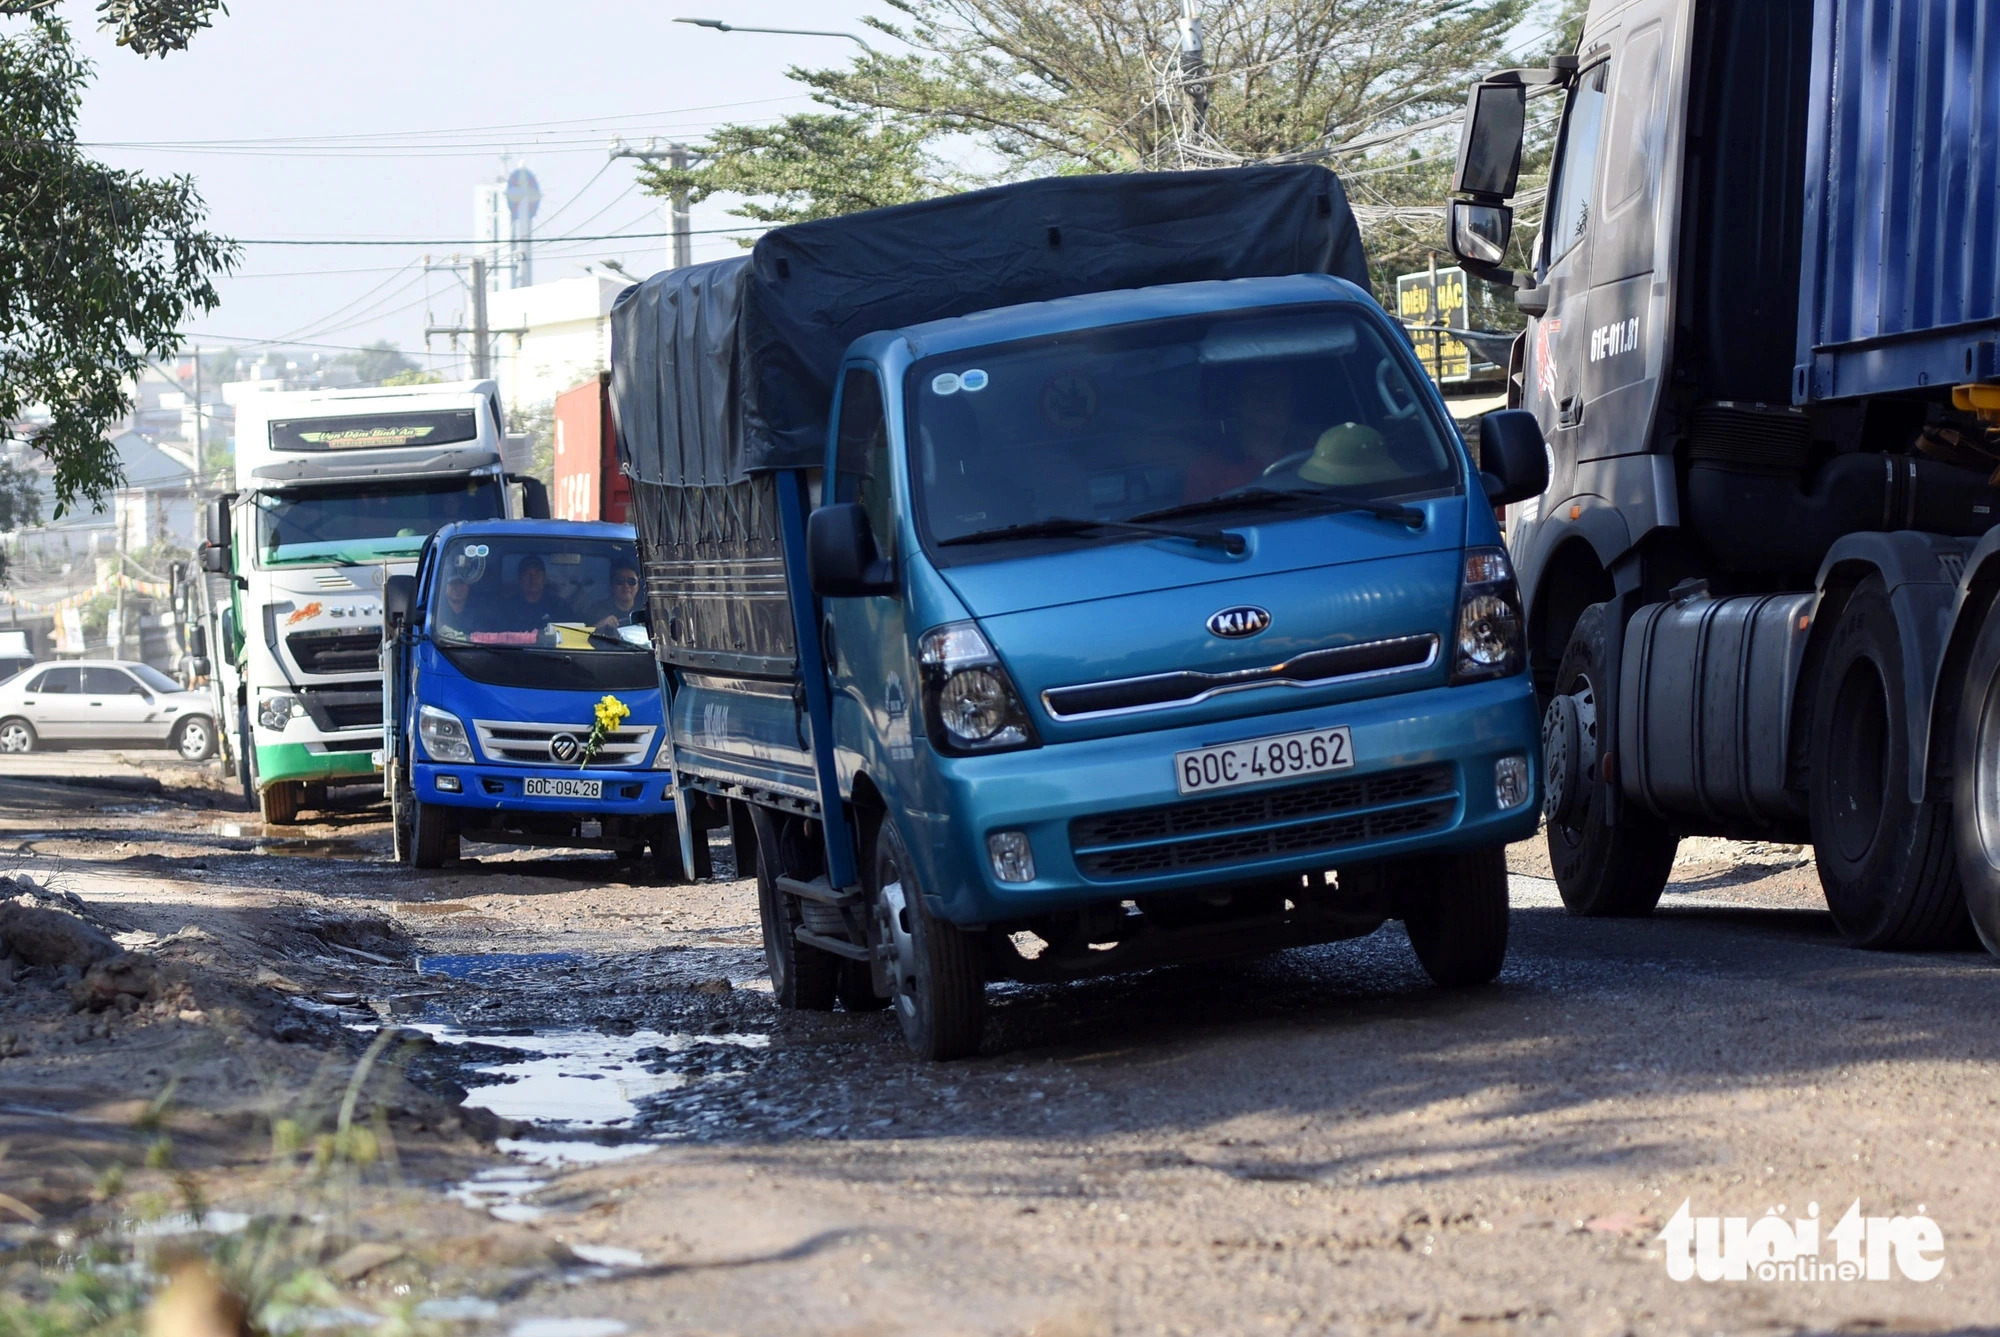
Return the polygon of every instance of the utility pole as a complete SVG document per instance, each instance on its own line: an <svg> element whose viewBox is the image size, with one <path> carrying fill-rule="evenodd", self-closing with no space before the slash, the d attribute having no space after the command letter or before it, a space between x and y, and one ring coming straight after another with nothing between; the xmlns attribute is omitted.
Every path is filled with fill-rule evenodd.
<svg viewBox="0 0 2000 1337"><path fill-rule="evenodd" d="M1203 25L1196 11L1195 0L1181 0L1181 14L1179 19L1180 47L1178 73L1191 110L1193 139L1199 141L1206 138L1208 106L1208 71L1205 58Z"/></svg>
<svg viewBox="0 0 2000 1337"><path fill-rule="evenodd" d="M674 171L685 171L695 159L685 143L673 142L662 147L657 139L649 139L644 148L629 146L621 139L614 139L609 152L610 158L630 158L650 162L666 161ZM672 234L671 267L682 268L691 264L691 231L688 194L685 190L676 190L670 195L668 209L669 230Z"/></svg>
<svg viewBox="0 0 2000 1337"><path fill-rule="evenodd" d="M527 327L495 329L489 327L487 296L487 261L476 256L465 265L454 262L441 265L426 264L426 272L445 271L456 274L468 267L470 272L471 326L449 326L427 325L425 329L426 342L434 335L469 336L471 340L472 379L486 379L492 375L491 336L498 334L526 335Z"/></svg>

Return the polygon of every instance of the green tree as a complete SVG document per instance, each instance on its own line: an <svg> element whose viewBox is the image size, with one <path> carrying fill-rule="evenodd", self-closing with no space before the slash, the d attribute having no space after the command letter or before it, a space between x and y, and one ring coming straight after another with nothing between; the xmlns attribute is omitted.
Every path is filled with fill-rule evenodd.
<svg viewBox="0 0 2000 1337"><path fill-rule="evenodd" d="M42 498L36 475L32 470L21 468L11 461L0 460L0 531L12 531L38 524L41 520ZM4 571L4 563L0 563L0 571Z"/></svg>
<svg viewBox="0 0 2000 1337"><path fill-rule="evenodd" d="M380 384L384 386L412 386L436 384L442 383L444 379L441 375L412 366L396 371L382 379Z"/></svg>
<svg viewBox="0 0 2000 1337"><path fill-rule="evenodd" d="M403 374L420 371L419 364L388 340L380 340L359 351L346 354L336 359L337 363L353 367L361 384L369 386L403 382L392 382L390 378Z"/></svg>
<svg viewBox="0 0 2000 1337"><path fill-rule="evenodd" d="M177 331L191 314L211 311L219 300L213 281L237 262L237 247L203 228L205 207L188 177L154 177L106 167L83 155L76 142L76 116L91 67L78 55L66 26L45 4L0 3L0 15L31 13L28 23L0 38L0 422L20 422L32 406L46 407L49 421L30 429L29 440L54 466L58 517L81 497L100 503L119 479L118 457L103 433L131 408L129 384L150 361L170 355L182 342ZM104 0L98 11L128 47L147 56L178 48L221 7L199 0Z"/></svg>
<svg viewBox="0 0 2000 1337"><path fill-rule="evenodd" d="M899 125L878 125L872 116L806 113L789 116L774 126L728 125L718 128L704 150L705 163L686 170L651 164L640 171L648 191L664 197L683 190L694 204L719 192L750 197L731 213L762 223L787 224L910 201L944 193L959 183L928 154L929 133Z"/></svg>
<svg viewBox="0 0 2000 1337"><path fill-rule="evenodd" d="M1534 6L1534 0L1213 0L1197 5L1203 29L1199 67L1184 57L1179 0L886 0L898 17L869 23L907 51L867 51L842 68L790 70L832 114L796 117L773 127L727 126L711 137L703 164L682 173L651 171L645 180L656 193L729 191L752 197L737 215L763 222L782 222L919 198L960 186L1055 173L1199 168L1296 157L1326 161L1340 172L1378 259L1378 278L1413 265L1443 237L1437 214L1455 131L1438 129L1401 143L1381 140L1462 107L1471 79L1500 62L1506 36ZM982 168L956 177L933 165L947 152ZM1366 136L1383 145L1372 153L1346 147Z"/></svg>

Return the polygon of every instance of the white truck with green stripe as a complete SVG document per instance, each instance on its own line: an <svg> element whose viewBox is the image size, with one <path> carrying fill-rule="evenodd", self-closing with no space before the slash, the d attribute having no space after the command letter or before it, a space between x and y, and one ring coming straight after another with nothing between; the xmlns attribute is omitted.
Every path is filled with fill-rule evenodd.
<svg viewBox="0 0 2000 1337"><path fill-rule="evenodd" d="M302 808L323 807L328 786L375 776L382 744L380 647L382 586L389 575L409 573L427 536L449 521L547 515L546 493L538 481L510 474L496 384L484 381L338 391L276 392L248 397L238 406L234 490L210 501L202 558L204 609L218 719L245 795L268 824L291 823Z"/></svg>

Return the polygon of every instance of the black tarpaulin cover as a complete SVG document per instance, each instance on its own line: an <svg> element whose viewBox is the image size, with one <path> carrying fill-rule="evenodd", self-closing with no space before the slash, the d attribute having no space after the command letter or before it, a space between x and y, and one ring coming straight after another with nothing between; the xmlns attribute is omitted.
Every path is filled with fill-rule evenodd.
<svg viewBox="0 0 2000 1337"><path fill-rule="evenodd" d="M1325 272L1369 285L1361 241L1338 178L1322 167L1293 163L1198 172L1053 177L776 229L761 238L749 255L660 273L621 293L612 310L612 393L626 465L640 482L673 487L721 486L760 472L820 464L834 379L845 347L862 334L1031 301L1165 283Z"/></svg>

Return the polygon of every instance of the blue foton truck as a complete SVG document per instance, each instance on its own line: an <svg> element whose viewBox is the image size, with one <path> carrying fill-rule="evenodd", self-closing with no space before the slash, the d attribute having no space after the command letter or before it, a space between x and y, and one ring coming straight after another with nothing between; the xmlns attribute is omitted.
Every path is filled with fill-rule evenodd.
<svg viewBox="0 0 2000 1337"><path fill-rule="evenodd" d="M757 869L767 961L779 1003L802 1008L894 1006L914 1050L937 1059L977 1049L986 980L1042 980L1362 935L1400 917L1426 970L1447 985L1491 980L1505 957L1508 895L1500 848L1536 828L1536 722L1511 575L1491 508L1542 489L1545 449L1530 417L1503 413L1485 421L1482 475L1397 328L1367 294L1364 258L1338 180L1314 166L1046 180L772 231L745 257L668 272L624 292L613 309L613 393L670 704L671 742L689 830L731 826L742 866Z"/></svg>
<svg viewBox="0 0 2000 1337"><path fill-rule="evenodd" d="M629 526L544 520L467 522L443 526L424 544L414 575L391 576L384 589L384 774L392 808L397 858L430 869L456 857L461 836L498 843L607 848L634 855L651 850L658 873L676 879L684 868L663 730L661 694L647 629L633 530Z"/></svg>
<svg viewBox="0 0 2000 1337"><path fill-rule="evenodd" d="M1474 271L1516 287L1529 327L1514 349L1514 402L1537 415L1553 449L1551 487L1513 512L1508 532L1525 589L1530 668L1544 700L1549 851L1563 899L1579 914L1645 914L1658 901L1681 835L1811 841L1831 917L1854 944L1908 950L1982 939L2000 952L2000 413L2000 12L1990 0L1594 0L1575 51L1544 69L1499 72L1473 90L1453 185L1452 246ZM1528 93L1538 88L1564 103L1544 226L1526 249L1510 243Z"/></svg>

